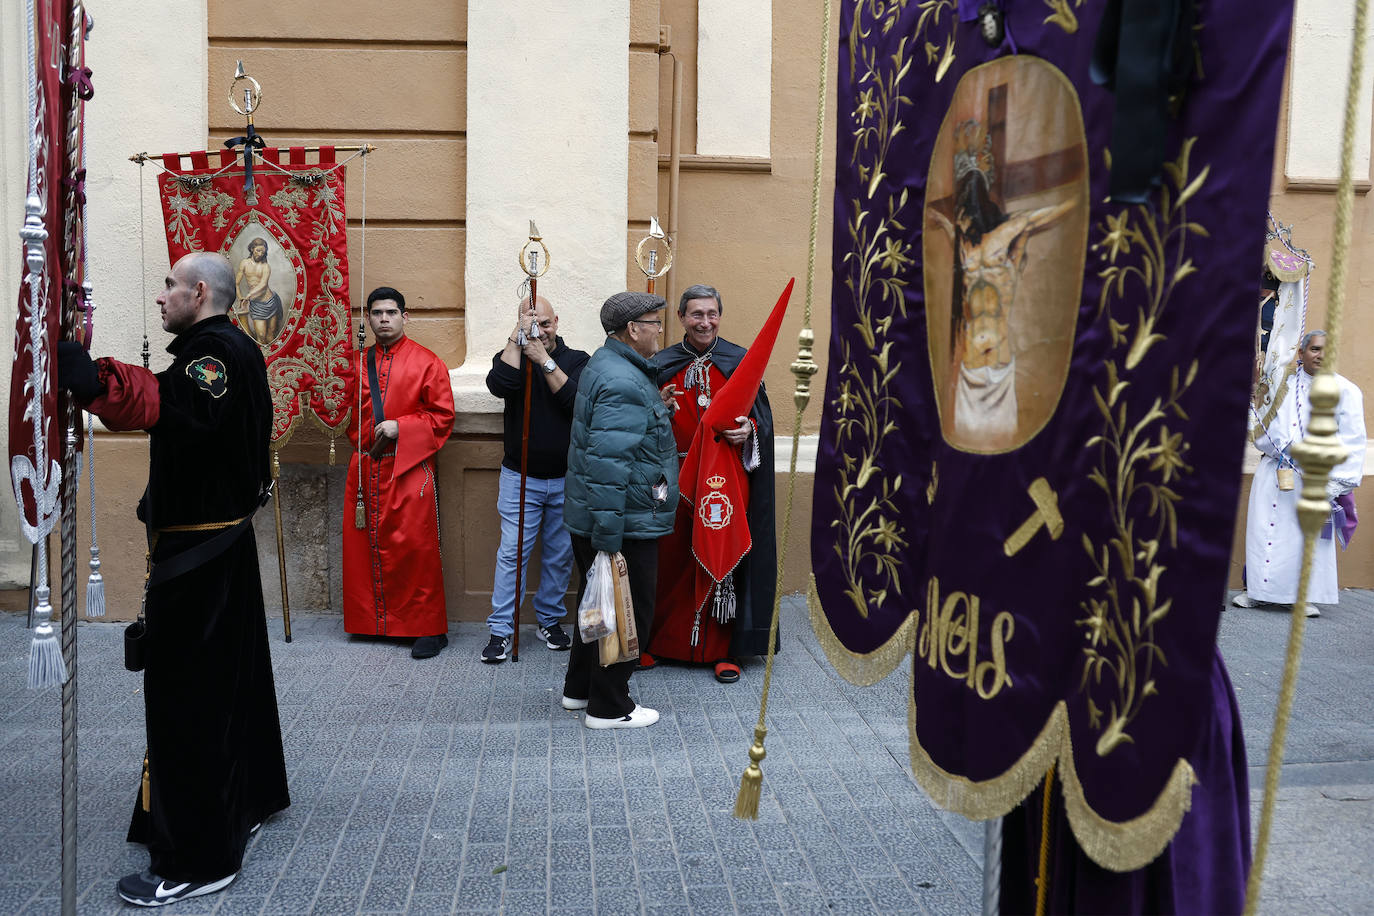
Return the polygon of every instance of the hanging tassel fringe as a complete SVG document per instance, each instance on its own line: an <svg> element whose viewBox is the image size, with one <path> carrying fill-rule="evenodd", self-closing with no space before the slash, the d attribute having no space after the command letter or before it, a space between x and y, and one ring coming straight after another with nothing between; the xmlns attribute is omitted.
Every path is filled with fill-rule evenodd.
<svg viewBox="0 0 1374 916"><path fill-rule="evenodd" d="M85 613L88 618L100 618L106 616L106 604L103 578L99 570L100 563L97 548L92 548L92 559L90 563L92 572L88 580L86 592L86 606Z"/></svg>
<svg viewBox="0 0 1374 916"><path fill-rule="evenodd" d="M761 793L762 773L760 764L767 754L763 744L767 730L762 726L756 726L754 733L755 740L749 750L750 764L746 769L742 777L738 794L733 813L734 818L757 820Z"/></svg>
<svg viewBox="0 0 1374 916"><path fill-rule="evenodd" d="M37 605L35 609L35 618L37 622L31 647L29 662L28 689L40 689L60 685L67 680L67 672L56 633L51 623L52 608L49 603L50 592L47 586L41 586L36 590Z"/></svg>
<svg viewBox="0 0 1374 916"><path fill-rule="evenodd" d="M715 620L721 624L725 624L735 619L736 613L736 595L733 580L733 575L728 575L725 579L717 584L715 590L712 613Z"/></svg>
<svg viewBox="0 0 1374 916"><path fill-rule="evenodd" d="M362 530L366 528L365 508L363 500L359 498L355 507L355 529Z"/></svg>
<svg viewBox="0 0 1374 916"><path fill-rule="evenodd" d="M91 541L89 567L91 571L87 584L85 613L88 618L100 618L106 616L106 606L103 577L100 571L101 563L96 531L96 495L94 423L92 414L87 414L87 424L88 486L90 495L91 517Z"/></svg>

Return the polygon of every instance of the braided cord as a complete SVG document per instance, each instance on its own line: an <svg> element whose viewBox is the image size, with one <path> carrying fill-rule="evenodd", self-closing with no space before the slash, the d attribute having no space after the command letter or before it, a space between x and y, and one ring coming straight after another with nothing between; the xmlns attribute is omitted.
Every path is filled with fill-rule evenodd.
<svg viewBox="0 0 1374 916"><path fill-rule="evenodd" d="M1331 282L1328 292L1326 349L1321 372L1335 374L1338 359L1353 205L1352 163L1358 111L1358 98L1363 69L1368 0L1356 0L1350 65L1341 146L1341 155L1333 245ZM1305 625L1305 613L1317 533L1305 531L1297 597L1292 609L1290 630L1273 731L1267 759L1264 792L1254 858L1247 882L1245 914L1251 916L1257 912L1288 726L1297 683Z"/></svg>

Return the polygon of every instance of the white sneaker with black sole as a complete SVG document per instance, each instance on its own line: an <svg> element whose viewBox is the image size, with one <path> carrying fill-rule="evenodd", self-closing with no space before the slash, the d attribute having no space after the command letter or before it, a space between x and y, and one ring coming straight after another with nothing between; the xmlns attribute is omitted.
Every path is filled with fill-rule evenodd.
<svg viewBox="0 0 1374 916"><path fill-rule="evenodd" d="M224 878L208 882L171 882L146 870L140 873L128 875L119 880L117 887L119 896L125 901L138 906L151 907L163 906L188 898L217 892L228 886L238 876L236 872Z"/></svg>
<svg viewBox="0 0 1374 916"><path fill-rule="evenodd" d="M588 705L588 700L574 698L564 694L561 699L561 704L563 709L573 711L586 709Z"/></svg>
<svg viewBox="0 0 1374 916"><path fill-rule="evenodd" d="M569 650L571 646L571 639L563 629L560 623L556 622L546 627L541 625L536 632L550 650L559 651Z"/></svg>
<svg viewBox="0 0 1374 916"><path fill-rule="evenodd" d="M646 707L637 705L630 713L618 718L604 718L584 715L584 726L591 729L636 728L650 726L659 720L659 711Z"/></svg>
<svg viewBox="0 0 1374 916"><path fill-rule="evenodd" d="M511 643L511 638L492 635L486 647L482 650L481 659L484 663L494 664L502 662L507 658Z"/></svg>

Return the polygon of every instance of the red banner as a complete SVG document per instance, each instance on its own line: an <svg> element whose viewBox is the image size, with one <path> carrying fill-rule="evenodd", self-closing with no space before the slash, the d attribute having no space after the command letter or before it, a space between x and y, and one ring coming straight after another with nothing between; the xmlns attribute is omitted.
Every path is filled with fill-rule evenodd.
<svg viewBox="0 0 1374 916"><path fill-rule="evenodd" d="M238 299L230 313L233 320L260 345L266 360L274 407L272 447L282 447L305 416L316 420L332 440L345 433L351 415L347 392L353 373L355 345L350 331L344 171L329 147L321 148L319 164L306 165L304 148L292 147L287 162L280 162L282 151L272 148L260 150L264 162L255 163L252 188L246 193L244 167L232 150L164 156L159 186L171 264L192 251L216 251L226 256L234 269Z"/></svg>
<svg viewBox="0 0 1374 916"><path fill-rule="evenodd" d="M64 232L76 232L77 220L68 218L66 203L78 204L74 194L84 177L72 170L69 159L79 144L79 111L65 56L72 33L71 5L61 0L36 0L30 80L36 91L27 126L29 146L27 196L38 210L26 212L25 236L34 235L35 250L32 261L20 250L25 265L19 292L9 409L9 438L11 477L26 537L37 543L54 525L60 476L61 445L54 357L57 341L65 337L62 323L64 280L75 249L74 243L64 252ZM89 71L78 71L82 80Z"/></svg>

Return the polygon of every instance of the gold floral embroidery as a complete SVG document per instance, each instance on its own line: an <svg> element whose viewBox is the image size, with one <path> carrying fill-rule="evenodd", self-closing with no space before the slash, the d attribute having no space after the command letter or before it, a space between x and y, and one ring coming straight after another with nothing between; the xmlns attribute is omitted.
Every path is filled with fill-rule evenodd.
<svg viewBox="0 0 1374 916"><path fill-rule="evenodd" d="M885 174L884 165L893 138L904 128L899 111L912 100L901 93L901 83L911 69L907 38L901 40L895 53L879 59L875 50L858 47L864 70L857 82L854 102L855 144L852 159L864 189L850 201L852 213L847 224L851 245L843 259L846 269L845 284L853 297L857 328L867 351L854 355L847 340L840 343L843 368L836 398L832 402L843 461L833 493L839 506L835 548L841 559L847 594L861 616L867 617L870 605L881 607L890 595L901 593L899 572L907 543L895 498L902 484L901 474L888 479L878 461L886 436L897 428L892 411L901 404L887 389L901 367L888 337L895 317L906 314L903 289L909 284L904 275L912 263L910 243L893 233L907 231L898 218L908 201L908 190L888 194L879 209L868 209ZM855 12L855 35L867 35L878 23L865 21L865 14L879 20L884 33L892 27L906 2L862 4Z"/></svg>
<svg viewBox="0 0 1374 916"><path fill-rule="evenodd" d="M1077 32L1079 25L1076 16L1067 0L1045 0L1046 5L1053 11L1043 20L1044 24L1056 24L1067 33L1072 34ZM1074 6L1081 7L1083 0L1075 0Z"/></svg>
<svg viewBox="0 0 1374 916"><path fill-rule="evenodd" d="M1167 422L1172 417L1187 422L1182 400L1197 376L1198 362L1194 359L1181 379L1178 365L1173 367L1167 396L1156 397L1140 418L1133 417L1123 394L1132 384L1131 377L1155 343L1166 339L1155 328L1177 285L1197 270L1185 253L1189 235L1208 236L1203 226L1187 219L1186 205L1208 179L1209 167L1189 179L1189 155L1197 138L1188 138L1175 161L1164 165L1170 182L1160 188L1157 208L1143 204L1111 214L1099 225L1100 239L1091 247L1107 265L1098 274L1104 282L1098 312L1107 318L1114 353L1125 350L1123 363L1107 359L1105 382L1092 392L1104 427L1085 444L1099 449L1099 464L1088 477L1106 494L1112 533L1106 543L1096 543L1085 533L1081 541L1096 573L1086 584L1096 594L1079 604L1086 616L1076 622L1086 631L1081 689L1087 691L1090 727L1100 732L1095 750L1104 756L1131 737L1127 729L1149 697L1159 694L1153 675L1154 664L1168 665L1166 656L1154 639L1155 628L1170 612L1173 599L1163 598L1160 583L1166 572L1165 555L1177 547L1177 492L1168 484L1193 470L1185 459L1190 446ZM1132 505L1147 499L1144 519L1131 513ZM1127 297L1127 279L1135 291L1144 293L1143 301ZM1105 712L1097 702L1104 692L1109 696ZM1117 320L1117 311L1127 314L1127 321Z"/></svg>

